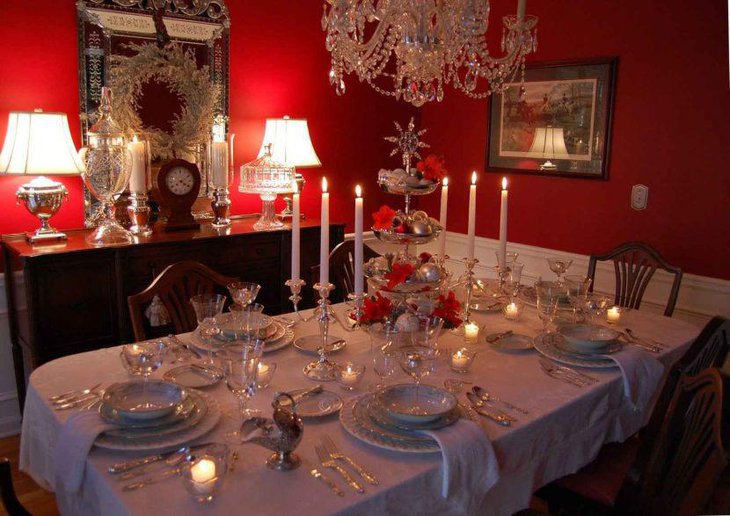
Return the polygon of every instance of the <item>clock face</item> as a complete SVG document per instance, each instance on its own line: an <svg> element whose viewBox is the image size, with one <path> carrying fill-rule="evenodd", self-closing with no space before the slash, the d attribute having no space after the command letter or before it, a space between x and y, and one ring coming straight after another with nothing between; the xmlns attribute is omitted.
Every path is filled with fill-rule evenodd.
<svg viewBox="0 0 730 516"><path fill-rule="evenodd" d="M165 178L166 186L173 194L181 196L188 194L194 186L194 175L189 169L182 166L176 166L171 169Z"/></svg>

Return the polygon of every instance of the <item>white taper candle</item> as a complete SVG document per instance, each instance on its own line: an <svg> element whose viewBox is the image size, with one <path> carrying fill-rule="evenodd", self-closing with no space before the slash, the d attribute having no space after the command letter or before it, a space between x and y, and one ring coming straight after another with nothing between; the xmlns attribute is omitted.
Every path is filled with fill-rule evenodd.
<svg viewBox="0 0 730 516"><path fill-rule="evenodd" d="M443 229L439 237L439 256L444 258L445 254L446 238L447 214L448 190L448 177L444 177L442 184L441 196L440 213L440 217L439 221Z"/></svg>
<svg viewBox="0 0 730 516"><path fill-rule="evenodd" d="M500 263L503 267L506 263L507 229L508 215L508 191L507 187L508 185L506 177L503 177L502 182L500 217L500 226L499 237L500 241L499 246L499 251Z"/></svg>
<svg viewBox="0 0 730 516"><path fill-rule="evenodd" d="M319 283L323 286L329 282L329 196L327 179L323 176L322 183L321 212L320 229L321 233L320 244L320 278Z"/></svg>
<svg viewBox="0 0 730 516"><path fill-rule="evenodd" d="M291 271L291 279L296 280L300 280L300 195L298 191L298 185L296 181L294 181L292 186L293 190L292 199L292 238Z"/></svg>
<svg viewBox="0 0 730 516"><path fill-rule="evenodd" d="M469 201L468 224L467 256L470 259L474 259L475 253L475 234L476 212L476 184L477 174L475 170L472 175L470 188Z"/></svg>
<svg viewBox="0 0 730 516"><path fill-rule="evenodd" d="M363 244L363 204L362 191L360 185L357 185L355 191L356 196L355 201L355 230L354 269L354 291L355 295L359 295L363 294L364 285L363 264L364 255Z"/></svg>

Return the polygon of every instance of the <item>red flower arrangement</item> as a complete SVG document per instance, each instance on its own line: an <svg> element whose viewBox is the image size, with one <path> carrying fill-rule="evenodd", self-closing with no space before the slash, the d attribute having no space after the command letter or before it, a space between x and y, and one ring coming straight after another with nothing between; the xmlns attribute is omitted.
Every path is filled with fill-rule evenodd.
<svg viewBox="0 0 730 516"><path fill-rule="evenodd" d="M420 161L415 165L422 178L434 181L434 182L439 181L448 174L443 156L438 156L431 154L424 160Z"/></svg>
<svg viewBox="0 0 730 516"><path fill-rule="evenodd" d="M396 211L386 205L382 205L378 211L372 214L374 222L373 229L390 229L396 214Z"/></svg>
<svg viewBox="0 0 730 516"><path fill-rule="evenodd" d="M433 311L433 315L444 319L444 328L458 328L463 322L459 316L461 309L461 305L458 300L456 300L454 292L450 291L447 296L441 295L438 298L438 303Z"/></svg>
<svg viewBox="0 0 730 516"><path fill-rule="evenodd" d="M389 280L386 286L387 290L393 290L397 285L406 281L415 271L415 267L408 263L393 263L391 271L385 274L385 279Z"/></svg>
<svg viewBox="0 0 730 516"><path fill-rule="evenodd" d="M393 303L388 298L384 297L378 292L373 296L364 298L363 313L361 320L361 324L370 324L385 321L390 315L393 309Z"/></svg>

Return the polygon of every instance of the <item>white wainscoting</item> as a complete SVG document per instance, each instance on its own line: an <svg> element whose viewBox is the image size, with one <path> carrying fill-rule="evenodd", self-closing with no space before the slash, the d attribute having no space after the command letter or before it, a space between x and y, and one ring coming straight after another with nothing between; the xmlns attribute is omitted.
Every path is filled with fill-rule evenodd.
<svg viewBox="0 0 730 516"><path fill-rule="evenodd" d="M19 433L21 421L16 388L9 325L4 275L0 275L0 437L5 437Z"/></svg>
<svg viewBox="0 0 730 516"><path fill-rule="evenodd" d="M685 273L682 281L674 316L693 323L699 327L704 326L709 319L717 314L730 318L730 281ZM535 281L540 277L549 278L555 277L548 267L545 257L557 254L574 260L569 273L583 273L587 271L589 256L515 243L508 243L508 251L520 253L517 260L525 264L523 275L527 283ZM670 291L673 277L662 271L657 271L644 295L641 309L662 314ZM495 277L492 267L496 262L495 252L498 248L498 240L480 237L476 237L475 254L481 263L477 265L478 276ZM611 262L599 262L597 266L595 290L613 294L614 288L614 271ZM461 233L447 232L447 248L452 257L462 257L466 255L466 235ZM381 243L370 231L365 236L366 243L378 252L397 251L399 246ZM457 273L463 270L463 262L458 258L452 258L449 262L449 267ZM435 252L436 248L435 242L420 247L418 252L424 251ZM352 238L353 234L348 234L345 238Z"/></svg>

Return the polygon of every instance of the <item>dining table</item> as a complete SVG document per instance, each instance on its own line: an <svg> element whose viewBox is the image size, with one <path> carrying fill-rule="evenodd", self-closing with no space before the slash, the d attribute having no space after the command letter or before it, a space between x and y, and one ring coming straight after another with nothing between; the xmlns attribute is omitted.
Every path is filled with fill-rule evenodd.
<svg viewBox="0 0 730 516"><path fill-rule="evenodd" d="M295 452L302 458L302 466L291 471L276 471L264 465L271 451L251 443L240 444L235 468L227 474L221 490L210 503L202 505L185 490L181 479L175 476L141 489L123 492L123 483L108 472L109 465L150 453L91 448L80 490L71 494L58 486L59 465L53 463L62 425L76 410L56 411L48 398L61 392L129 380L120 360L120 347L111 347L59 358L36 369L30 377L22 424L20 467L43 487L55 492L61 514L106 515L147 514L161 515L250 513L263 515L290 514L464 514L464 508L442 497L443 458L439 453L408 453L374 446L353 436L342 425L337 414L304 420L303 439ZM579 369L598 381L580 386L549 375L540 367L541 354L534 350L507 352L483 340L487 334L509 331L534 337L543 331L535 309L527 306L518 322L506 320L501 311L471 314L481 328L475 359L470 371L459 373L448 367L449 352L442 353L434 372L423 379L423 383L441 387L448 378L463 382L463 391L476 384L522 410L508 427L483 417L479 423L493 446L500 478L476 503L474 514L507 515L528 507L532 494L547 483L578 470L595 458L603 444L625 440L642 428L651 413L651 403L639 408L627 397L619 368ZM664 366L664 374L679 359L700 331L689 322L637 310L623 310L619 328L628 327L641 338L661 345L659 352L651 355ZM317 384L303 375L302 368L315 357L290 346L264 354L264 361L278 365L270 386L257 391L249 404L270 418L274 393L311 387ZM329 332L346 340L346 347L330 356L335 363L351 362L366 365L364 381L354 390L346 391L333 381L323 385L346 400L366 394L378 380L372 368L371 340L366 328L352 330L333 323ZM322 469L314 449L324 435L376 477L379 485L365 484L364 494L351 490L330 470ZM204 390L206 395L216 398L223 414L216 426L196 442L224 441L224 434L239 425L236 401L223 381ZM285 316L298 322L293 327L295 338L320 333L317 321L300 321L296 314ZM345 496L337 496L309 473L316 466L340 484ZM457 348L465 337L458 332L444 331L438 339L441 350ZM412 382L400 369L388 382L394 384ZM176 364L167 363L152 376L156 379ZM341 304L332 306L343 318L348 306ZM191 334L178 335L183 342L190 342Z"/></svg>

